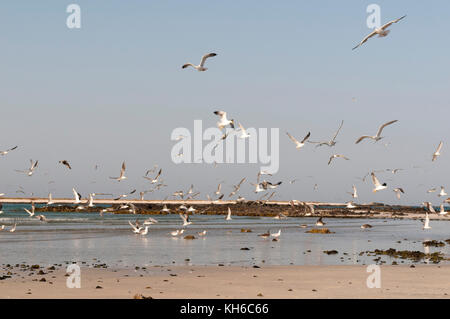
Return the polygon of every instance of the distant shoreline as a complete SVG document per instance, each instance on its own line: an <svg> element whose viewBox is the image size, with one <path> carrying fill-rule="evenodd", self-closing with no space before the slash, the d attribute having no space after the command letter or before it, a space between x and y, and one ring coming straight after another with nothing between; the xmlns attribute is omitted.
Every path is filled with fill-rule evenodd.
<svg viewBox="0 0 450 319"><path fill-rule="evenodd" d="M151 215L160 215L181 212L179 205L192 206L197 210L192 214L205 215L226 215L229 206L232 210L232 215L237 216L274 217L280 214L290 217L316 217L320 216L328 218L371 218L418 219L425 218L425 211L423 207L412 206L390 205L381 203L355 204L356 208L347 208L345 203L304 202L280 201L246 201L226 200L222 201L194 200L153 200L123 199L118 200L106 199L95 199L94 205L109 205L115 208L114 214L131 214L128 208L120 208L124 205L134 204L138 214ZM76 205L85 205L89 200L81 200L81 204L74 204L72 198L54 198L51 206L35 207L38 212L60 212L64 213L77 212L99 213L100 207L86 207L80 211L76 209ZM47 205L48 198L8 198L2 197L0 203L6 204L36 204ZM450 215L429 214L431 220L450 220ZM170 213L160 211L165 204L170 209ZM314 206L314 213L310 214L309 204Z"/></svg>

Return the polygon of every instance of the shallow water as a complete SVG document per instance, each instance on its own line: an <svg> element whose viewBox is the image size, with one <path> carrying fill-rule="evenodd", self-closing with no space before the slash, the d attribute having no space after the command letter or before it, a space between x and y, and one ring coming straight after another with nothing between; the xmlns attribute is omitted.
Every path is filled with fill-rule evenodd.
<svg viewBox="0 0 450 319"><path fill-rule="evenodd" d="M23 262L43 265L68 262L87 262L88 264L101 262L111 266L122 267L138 265L215 265L219 264L230 265L332 265L371 264L375 257L359 256L360 252L369 250L394 248L398 250L414 250L425 251L422 242L426 240L436 240L443 241L450 238L450 221L430 221L432 229L424 231L420 220L364 219L324 218L325 226L335 234L310 234L305 232L315 224L316 218L290 218L283 221L265 217L233 217L233 221L225 221L223 215L191 215L192 223L181 237L172 237L168 232L181 228L181 219L177 214L153 216L160 222L151 226L146 236L133 234L127 221L145 220L149 215L122 215L104 214L102 218L98 213L41 213L47 217L48 222L44 223L30 217L22 208L30 205L3 205L4 214L0 214L0 225L5 225L6 229L0 232L0 264L14 264ZM269 230L274 233L281 229L281 238L276 242L256 236ZM450 253L450 245L446 243L446 247L430 248L429 252L440 251L448 257ZM367 222L374 227L365 231L359 227ZM184 235L195 234L196 240L184 240ZM17 225L16 232L11 233L7 231L16 221ZM326 255L323 250L338 250L338 254ZM198 237L197 232L207 230L206 237ZM241 233L241 228L250 228L252 233ZM384 256L383 260L389 264L394 260ZM299 224L308 224L308 229L299 228ZM251 250L241 250L244 246Z"/></svg>

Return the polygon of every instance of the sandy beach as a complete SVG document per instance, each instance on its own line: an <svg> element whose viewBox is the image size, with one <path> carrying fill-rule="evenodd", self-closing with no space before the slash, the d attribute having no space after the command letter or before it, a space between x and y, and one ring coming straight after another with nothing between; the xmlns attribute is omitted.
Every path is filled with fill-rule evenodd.
<svg viewBox="0 0 450 319"><path fill-rule="evenodd" d="M156 299L167 298L187 298L191 299L204 298L408 298L449 298L450 290L450 265L415 265L414 267L406 266L381 266L381 288L368 288L366 282L369 275L366 266L273 266L257 268L240 266L191 266L161 267L155 266L136 269L108 269L81 267L81 288L66 288L67 279L64 266L52 272L45 268L40 276L35 270L31 276L29 270L0 281L0 298L134 298L139 295ZM21 273L15 269L11 273Z"/></svg>

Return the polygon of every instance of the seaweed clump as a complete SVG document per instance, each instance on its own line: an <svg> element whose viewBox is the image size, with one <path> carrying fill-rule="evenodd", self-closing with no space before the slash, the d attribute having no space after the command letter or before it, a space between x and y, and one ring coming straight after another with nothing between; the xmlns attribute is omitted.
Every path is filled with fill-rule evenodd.
<svg viewBox="0 0 450 319"><path fill-rule="evenodd" d="M441 247L445 246L445 243L443 242L438 241L434 240L430 240L428 241L424 241L423 244L424 246L433 247Z"/></svg>
<svg viewBox="0 0 450 319"><path fill-rule="evenodd" d="M424 259L428 259L434 263L438 263L445 259L442 254L443 253L437 252L427 254L423 252L419 251L407 251L409 250L397 251L396 249L390 248L391 249L383 250L375 249L375 251L369 253L375 255L385 255L394 258L406 259L411 260L415 262L418 262Z"/></svg>
<svg viewBox="0 0 450 319"><path fill-rule="evenodd" d="M326 234L330 234L335 232L331 232L328 228L323 228L319 229L315 228L310 229L312 230L306 231L306 233L311 233Z"/></svg>

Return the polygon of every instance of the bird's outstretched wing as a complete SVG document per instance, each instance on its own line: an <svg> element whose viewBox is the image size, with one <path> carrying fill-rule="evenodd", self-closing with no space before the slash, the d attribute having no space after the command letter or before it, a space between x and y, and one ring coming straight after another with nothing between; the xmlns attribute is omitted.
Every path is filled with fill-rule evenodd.
<svg viewBox="0 0 450 319"><path fill-rule="evenodd" d="M201 59L200 63L200 67L203 67L206 60L207 59L211 57L213 57L217 55L216 53L211 53L204 55Z"/></svg>
<svg viewBox="0 0 450 319"><path fill-rule="evenodd" d="M301 142L303 144L307 141L311 134L309 131L306 136L305 136Z"/></svg>
<svg viewBox="0 0 450 319"><path fill-rule="evenodd" d="M365 135L366 136L362 136L354 143L357 144L361 142L361 141L367 138L373 138L373 137Z"/></svg>
<svg viewBox="0 0 450 319"><path fill-rule="evenodd" d="M344 123L343 119L340 125L333 138L332 137L332 141L336 141L335 140L339 133Z"/></svg>
<svg viewBox="0 0 450 319"><path fill-rule="evenodd" d="M375 35L377 34L375 30L373 31L362 40L359 44L352 48L352 50L354 50L363 44L369 39Z"/></svg>
<svg viewBox="0 0 450 319"><path fill-rule="evenodd" d="M380 28L383 30L384 30L394 23L396 23L400 21L401 20L407 16L405 15L397 19L391 21L385 24Z"/></svg>
<svg viewBox="0 0 450 319"><path fill-rule="evenodd" d="M398 121L399 120L392 120L394 121L390 121L380 126L380 127L377 133L377 136L381 136L381 134L383 130L386 126L390 125Z"/></svg>
<svg viewBox="0 0 450 319"><path fill-rule="evenodd" d="M381 185L379 181L373 172L372 171L371 175L373 183L376 187Z"/></svg>

